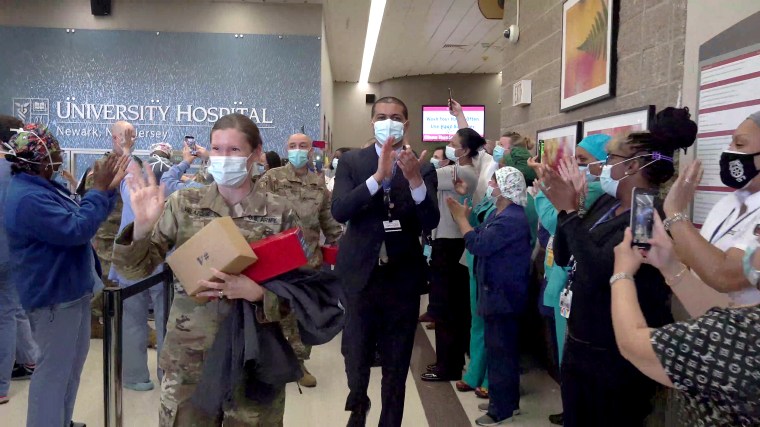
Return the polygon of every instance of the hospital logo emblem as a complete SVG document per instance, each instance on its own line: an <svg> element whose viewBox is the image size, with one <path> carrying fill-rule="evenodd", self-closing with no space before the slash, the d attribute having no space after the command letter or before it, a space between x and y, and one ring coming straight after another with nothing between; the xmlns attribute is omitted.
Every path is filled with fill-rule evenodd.
<svg viewBox="0 0 760 427"><path fill-rule="evenodd" d="M39 123L44 125L48 125L50 111L48 98L13 98L13 114L25 123Z"/></svg>

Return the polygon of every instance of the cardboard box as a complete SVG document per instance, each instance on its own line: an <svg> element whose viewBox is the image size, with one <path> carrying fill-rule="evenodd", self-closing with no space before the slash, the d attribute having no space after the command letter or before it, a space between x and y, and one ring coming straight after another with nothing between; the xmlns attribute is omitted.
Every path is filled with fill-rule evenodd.
<svg viewBox="0 0 760 427"><path fill-rule="evenodd" d="M208 289L197 284L199 280L218 281L210 269L214 268L227 274L238 274L258 259L252 249L230 217L222 217L212 221L177 249L167 258L167 262L187 293L191 296Z"/></svg>
<svg viewBox="0 0 760 427"><path fill-rule="evenodd" d="M297 228L293 228L250 244L250 246L257 257L257 261L241 272L257 283L262 283L284 273L306 265L308 261L305 242L301 230Z"/></svg>

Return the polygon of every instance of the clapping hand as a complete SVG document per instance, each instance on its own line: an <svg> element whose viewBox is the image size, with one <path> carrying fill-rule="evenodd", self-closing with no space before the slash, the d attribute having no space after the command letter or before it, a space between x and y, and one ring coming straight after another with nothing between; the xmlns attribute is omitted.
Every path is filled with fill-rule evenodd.
<svg viewBox="0 0 760 427"><path fill-rule="evenodd" d="M449 208L451 214L455 221L466 220L469 216L472 211L472 207L466 205L458 202L451 197L448 197L446 200L447 205Z"/></svg>
<svg viewBox="0 0 760 427"><path fill-rule="evenodd" d="M391 178L393 171L393 164L396 159L396 154L393 150L393 145L396 139L392 136L389 136L382 147L378 161L378 165L376 173L373 176L378 183L382 183L383 180Z"/></svg>
<svg viewBox="0 0 760 427"><path fill-rule="evenodd" d="M580 169L575 158L573 157L566 157L561 159L559 165L559 172L563 180L570 182L578 195L588 195L588 189L586 175L580 172Z"/></svg>
<svg viewBox="0 0 760 427"><path fill-rule="evenodd" d="M544 168L542 178L536 180L538 188L542 191L558 211L575 212L578 208L579 197L574 184L571 180L563 178L558 172L548 168Z"/></svg>
<svg viewBox="0 0 760 427"><path fill-rule="evenodd" d="M419 158L414 154L410 147L408 147L399 154L397 162L398 166L402 171L405 177L409 182L410 188L415 189L423 184L422 176L420 171L422 163L420 162L420 158L424 158L428 152L424 150Z"/></svg>
<svg viewBox="0 0 760 427"><path fill-rule="evenodd" d="M663 208L667 217L670 217L676 214L685 212L689 204L693 199L697 186L701 180L704 171L700 161L697 160L687 166L683 173L680 174L678 178L672 186L664 201Z"/></svg>
<svg viewBox="0 0 760 427"><path fill-rule="evenodd" d="M130 176L127 180L128 187L130 192L130 198L132 209L134 213L134 221L133 240L140 240L148 236L159 219L164 209L165 198L164 185L157 186L155 175L152 173L141 173Z"/></svg>

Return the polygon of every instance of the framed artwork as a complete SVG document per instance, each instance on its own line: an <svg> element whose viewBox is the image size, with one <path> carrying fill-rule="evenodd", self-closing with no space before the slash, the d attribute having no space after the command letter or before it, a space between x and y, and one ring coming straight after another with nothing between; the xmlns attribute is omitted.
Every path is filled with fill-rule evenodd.
<svg viewBox="0 0 760 427"><path fill-rule="evenodd" d="M566 156L575 156L575 148L577 144L581 139L581 122L573 122L573 123L557 126L537 131L536 138L538 142L538 148L542 162L553 168L557 169L559 160Z"/></svg>
<svg viewBox="0 0 760 427"><path fill-rule="evenodd" d="M649 105L644 107L608 114L587 119L583 123L583 137L595 134L605 134L614 138L622 134L638 131L643 131L648 130L655 114L655 105Z"/></svg>
<svg viewBox="0 0 760 427"><path fill-rule="evenodd" d="M617 25L616 0L565 0L563 9L560 111L566 111L572 109L614 96Z"/></svg>

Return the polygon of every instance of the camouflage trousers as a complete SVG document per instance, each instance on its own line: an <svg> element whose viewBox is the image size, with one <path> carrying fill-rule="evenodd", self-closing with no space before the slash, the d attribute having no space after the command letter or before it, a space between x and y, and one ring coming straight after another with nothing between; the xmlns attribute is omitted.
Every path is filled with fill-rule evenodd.
<svg viewBox="0 0 760 427"><path fill-rule="evenodd" d="M296 317L292 312L283 317L280 322L284 335L288 337L288 341L296 354L297 358L301 361L309 359L311 354L312 346L305 345L301 340Z"/></svg>
<svg viewBox="0 0 760 427"><path fill-rule="evenodd" d="M264 427L283 426L285 396L285 386L278 392L273 402L264 405L246 398L242 389L234 391L234 409L215 415L210 415L192 406L191 399L200 380L207 351L212 345L219 327L230 311L231 305L227 300L211 301L205 304L200 304L184 293L176 293L170 312L166 335L160 358L160 367L165 371L161 387L160 427L168 427L255 426Z"/></svg>
<svg viewBox="0 0 760 427"><path fill-rule="evenodd" d="M233 427L283 427L283 421L285 402L285 387L283 386L273 401L264 405L248 399L244 396L243 387L239 387L233 395L234 409L212 416L193 406L189 398L194 394L197 384L181 383L184 375L178 372L165 372L161 387L160 427L214 427L218 426Z"/></svg>

